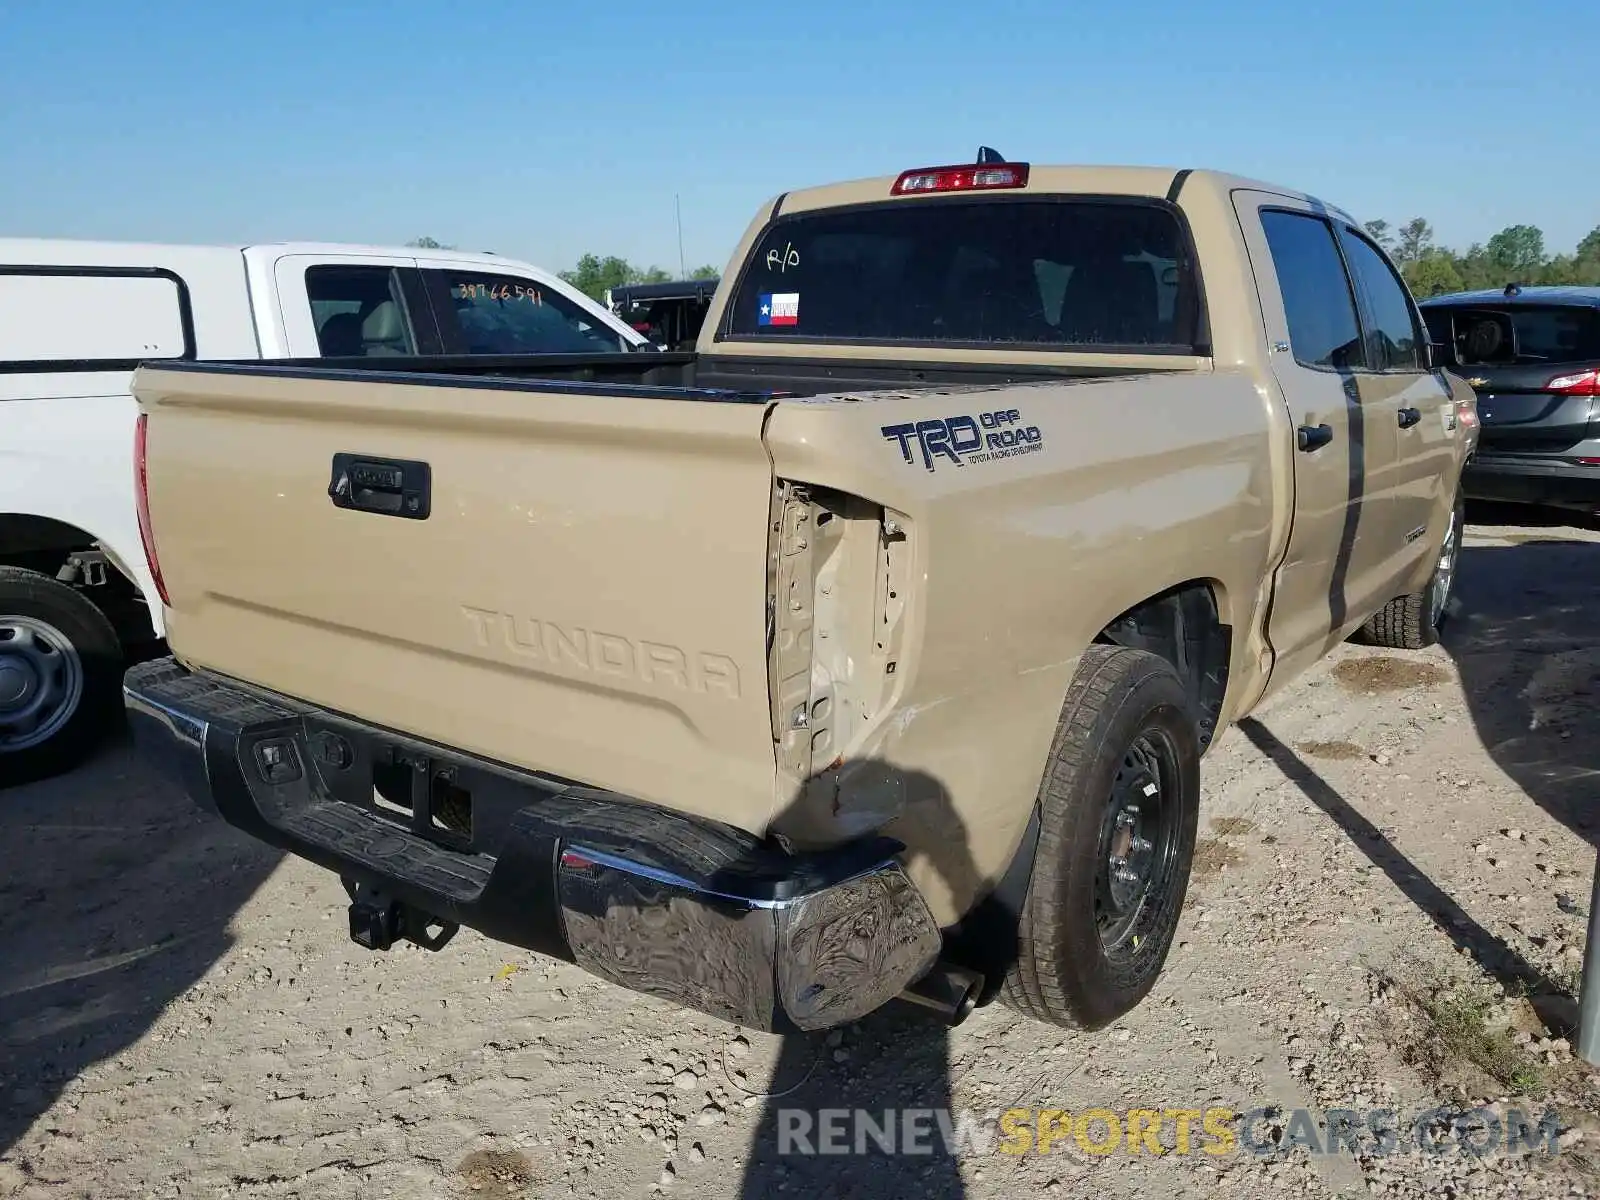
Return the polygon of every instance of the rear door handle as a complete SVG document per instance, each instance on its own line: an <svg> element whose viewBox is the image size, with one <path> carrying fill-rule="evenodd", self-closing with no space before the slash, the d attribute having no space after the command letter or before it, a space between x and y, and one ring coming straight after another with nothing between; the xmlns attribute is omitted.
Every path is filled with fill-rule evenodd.
<svg viewBox="0 0 1600 1200"><path fill-rule="evenodd" d="M1398 412L1398 423L1401 428L1408 428L1422 421L1422 412L1416 408L1401 408Z"/></svg>
<svg viewBox="0 0 1600 1200"><path fill-rule="evenodd" d="M1327 424L1312 425L1302 425L1297 428L1297 448L1304 452L1313 452L1332 441L1333 435L1333 429Z"/></svg>
<svg viewBox="0 0 1600 1200"><path fill-rule="evenodd" d="M341 452L333 456L328 494L335 507L361 512L418 520L427 520L431 510L431 469L429 463L415 460L401 460Z"/></svg>

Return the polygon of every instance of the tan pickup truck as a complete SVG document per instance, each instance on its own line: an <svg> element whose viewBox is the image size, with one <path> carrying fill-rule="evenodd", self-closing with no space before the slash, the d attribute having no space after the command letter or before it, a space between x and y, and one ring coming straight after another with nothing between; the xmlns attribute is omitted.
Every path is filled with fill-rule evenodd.
<svg viewBox="0 0 1600 1200"><path fill-rule="evenodd" d="M124 689L138 738L228 822L341 875L355 939L380 950L403 938L437 949L460 926L581 965L604 979L758 1029L814 1030L856 1019L901 996L955 1021L995 994L1042 1021L1094 1028L1134 1007L1160 975L1186 891L1197 826L1200 758L1218 732L1352 634L1396 648L1429 645L1446 610L1462 519L1457 485L1477 431L1471 388L1435 368L1424 324L1389 261L1346 214L1302 193L1205 171L1034 166L983 153L978 162L790 192L758 212L723 276L694 354L151 365L138 371L140 519L174 656L130 670ZM532 295L499 297L500 319L515 323Z"/></svg>

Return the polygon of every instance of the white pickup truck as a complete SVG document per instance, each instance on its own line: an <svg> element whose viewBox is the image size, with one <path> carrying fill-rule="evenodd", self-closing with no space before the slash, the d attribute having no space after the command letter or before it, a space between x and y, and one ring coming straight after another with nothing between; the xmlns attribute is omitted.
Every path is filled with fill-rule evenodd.
<svg viewBox="0 0 1600 1200"><path fill-rule="evenodd" d="M405 357L433 356L442 367L460 357L546 353L655 352L650 342L601 305L534 265L491 254L334 244L214 246L0 239L0 784L64 768L82 757L121 709L119 682L128 653L163 636L162 616L141 544L135 502L133 445L136 409L128 384L138 361Z"/></svg>

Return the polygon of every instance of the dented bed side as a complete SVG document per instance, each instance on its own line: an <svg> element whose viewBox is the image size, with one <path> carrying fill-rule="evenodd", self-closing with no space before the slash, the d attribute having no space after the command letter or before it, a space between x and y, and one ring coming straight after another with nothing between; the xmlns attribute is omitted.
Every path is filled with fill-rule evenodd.
<svg viewBox="0 0 1600 1200"><path fill-rule="evenodd" d="M1018 386L845 402L778 404L768 422L767 441L778 477L790 491L775 614L775 676L786 690L773 715L780 726L778 831L799 846L828 845L877 827L908 844L910 873L941 919L950 921L1005 870L1027 823L1068 683L1084 649L1126 609L1181 584L1199 582L1211 589L1223 624L1232 626L1230 673L1248 686L1257 667L1259 603L1275 544L1270 440L1284 436L1248 375L1222 372ZM815 651L809 671L781 660L786 644L808 641ZM808 512L792 497L803 486Z"/></svg>

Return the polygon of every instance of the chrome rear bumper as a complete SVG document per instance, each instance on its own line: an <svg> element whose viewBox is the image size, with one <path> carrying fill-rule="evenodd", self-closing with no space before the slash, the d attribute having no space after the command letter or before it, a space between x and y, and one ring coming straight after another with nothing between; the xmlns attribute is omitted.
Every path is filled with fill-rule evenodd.
<svg viewBox="0 0 1600 1200"><path fill-rule="evenodd" d="M130 669L123 690L139 748L185 787L198 804L260 839L338 872L362 896L364 919L413 940L426 922L474 927L491 937L573 962L604 980L751 1028L778 1031L822 1029L858 1019L897 996L935 966L942 932L898 860L900 844L877 837L816 854L785 855L748 832L452 752L202 672L190 672L169 658ZM410 781L408 812L374 801L374 777ZM470 814L465 828L440 826L441 799Z"/></svg>

